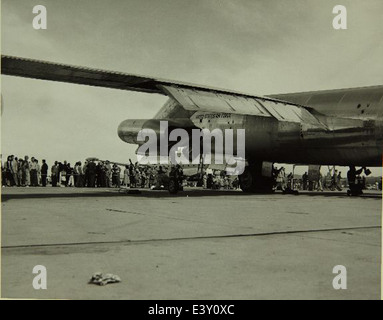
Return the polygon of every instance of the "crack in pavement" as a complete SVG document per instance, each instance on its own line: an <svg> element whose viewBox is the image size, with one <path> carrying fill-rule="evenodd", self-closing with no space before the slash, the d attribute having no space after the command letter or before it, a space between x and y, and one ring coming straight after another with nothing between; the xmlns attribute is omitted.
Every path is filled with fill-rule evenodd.
<svg viewBox="0 0 383 320"><path fill-rule="evenodd" d="M284 235L304 233L314 233L325 232L340 231L349 230L372 229L381 229L381 226L356 226L354 227L331 228L321 229L293 230L268 232L248 234L238 234L218 235L204 236L188 237L153 239L133 240L125 239L127 240L105 241L84 242L70 243L48 244L14 245L16 246L2 246L1 249L33 248L46 247L52 247L75 246L85 245L104 244L141 244L153 242L179 241L188 240L218 239L232 238L251 237L257 237L279 235Z"/></svg>

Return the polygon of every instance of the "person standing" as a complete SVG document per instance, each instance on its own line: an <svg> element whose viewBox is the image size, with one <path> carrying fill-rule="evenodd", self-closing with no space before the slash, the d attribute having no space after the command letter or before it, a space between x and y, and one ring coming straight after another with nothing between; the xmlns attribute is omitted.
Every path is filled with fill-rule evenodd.
<svg viewBox="0 0 383 320"><path fill-rule="evenodd" d="M101 174L100 182L100 186L103 188L105 188L107 184L106 180L107 178L106 174L106 170L105 163L101 162L100 167L101 165L100 170L100 176Z"/></svg>
<svg viewBox="0 0 383 320"><path fill-rule="evenodd" d="M23 159L20 158L18 161L18 185L20 186L24 186L24 182L23 167L23 163L24 163Z"/></svg>
<svg viewBox="0 0 383 320"><path fill-rule="evenodd" d="M84 174L82 164L79 160L78 165L78 172L79 174L78 187L84 187Z"/></svg>
<svg viewBox="0 0 383 320"><path fill-rule="evenodd" d="M58 178L59 174L59 170L58 163L56 160L51 168L51 173L52 187L57 187Z"/></svg>
<svg viewBox="0 0 383 320"><path fill-rule="evenodd" d="M37 159L34 161L36 161L37 175L37 186L40 186L41 182L41 167Z"/></svg>
<svg viewBox="0 0 383 320"><path fill-rule="evenodd" d="M95 171L95 181L96 179L95 183L97 187L101 187L101 174L102 168L101 161L97 163Z"/></svg>
<svg viewBox="0 0 383 320"><path fill-rule="evenodd" d="M14 178L13 175L12 167L13 155L10 155L9 157L8 155L6 167L7 173L7 185L10 186L14 186L15 184Z"/></svg>
<svg viewBox="0 0 383 320"><path fill-rule="evenodd" d="M41 178L42 186L45 187L46 187L47 177L48 169L48 165L46 164L46 160L44 159L42 160L41 173Z"/></svg>
<svg viewBox="0 0 383 320"><path fill-rule="evenodd" d="M126 186L130 185L129 184L129 167L130 166L126 165L124 171L124 175L123 184Z"/></svg>
<svg viewBox="0 0 383 320"><path fill-rule="evenodd" d="M230 188L230 183L229 178L230 177L226 176L224 178L224 188L227 190L231 189Z"/></svg>
<svg viewBox="0 0 383 320"><path fill-rule="evenodd" d="M117 164L113 164L112 173L112 183L114 187L116 187L120 188L120 172L121 170Z"/></svg>
<svg viewBox="0 0 383 320"><path fill-rule="evenodd" d="M7 173L6 166L2 163L4 162L1 162L2 176L2 187L6 187L7 185Z"/></svg>
<svg viewBox="0 0 383 320"><path fill-rule="evenodd" d="M88 187L89 179L88 164L89 164L87 160L85 160L82 170L83 172L83 185L84 187Z"/></svg>
<svg viewBox="0 0 383 320"><path fill-rule="evenodd" d="M80 188L78 187L83 187L84 182L83 181L84 179L82 165L80 161L78 161L74 167L74 171L73 169L74 175L74 183L75 187Z"/></svg>
<svg viewBox="0 0 383 320"><path fill-rule="evenodd" d="M106 187L111 187L112 175L112 167L109 161L107 159L105 163L106 180Z"/></svg>
<svg viewBox="0 0 383 320"><path fill-rule="evenodd" d="M284 167L281 167L278 171L276 182L277 182L277 189L279 188L280 190L285 191L286 187L285 180L285 171Z"/></svg>
<svg viewBox="0 0 383 320"><path fill-rule="evenodd" d="M130 163L129 168L129 173L130 187L136 187L135 172L135 168L130 158L129 160Z"/></svg>
<svg viewBox="0 0 383 320"><path fill-rule="evenodd" d="M59 160L57 163L57 168L58 172L57 177L57 186L60 186L61 188L61 173L63 165Z"/></svg>
<svg viewBox="0 0 383 320"><path fill-rule="evenodd" d="M341 179L342 179L340 170L339 172L336 179L336 189L337 187L338 191L341 191L342 189Z"/></svg>
<svg viewBox="0 0 383 320"><path fill-rule="evenodd" d="M77 171L78 175L77 186L78 187L80 188L84 186L84 179L82 163L80 161L78 162Z"/></svg>
<svg viewBox="0 0 383 320"><path fill-rule="evenodd" d="M74 184L75 187L79 187L79 183L80 175L79 169L80 167L79 162L76 162L74 168L73 168Z"/></svg>
<svg viewBox="0 0 383 320"><path fill-rule="evenodd" d="M94 188L95 186L96 169L96 165L92 159L88 164L87 168L89 181L88 183L88 187Z"/></svg>
<svg viewBox="0 0 383 320"><path fill-rule="evenodd" d="M206 171L203 175L202 179L203 181L203 188L206 189L207 189L207 176Z"/></svg>
<svg viewBox="0 0 383 320"><path fill-rule="evenodd" d="M12 156L12 162L11 164L12 168L12 172L14 184L16 186L18 186L19 179L18 176L18 161L17 157Z"/></svg>
<svg viewBox="0 0 383 320"><path fill-rule="evenodd" d="M294 177L293 172L290 172L287 177L287 182L286 189L289 190L294 190Z"/></svg>
<svg viewBox="0 0 383 320"><path fill-rule="evenodd" d="M31 167L30 171L31 179L31 186L32 186L36 187L38 184L38 175L37 168L38 170L38 165L35 159L35 158L32 157L31 160Z"/></svg>
<svg viewBox="0 0 383 320"><path fill-rule="evenodd" d="M16 186L20 186L19 181L19 164L18 157L14 157L12 165L13 165L14 175L15 184Z"/></svg>
<svg viewBox="0 0 383 320"><path fill-rule="evenodd" d="M65 159L61 167L61 176L60 183L64 182L63 183L66 188L67 186L69 181L68 170L68 165L66 160Z"/></svg>
<svg viewBox="0 0 383 320"><path fill-rule="evenodd" d="M334 167L333 171L334 169L331 179L331 183L330 190L333 191L337 188L337 169L336 171Z"/></svg>
<svg viewBox="0 0 383 320"><path fill-rule="evenodd" d="M145 188L146 186L147 178L145 170L141 170L140 173L140 186L141 188Z"/></svg>
<svg viewBox="0 0 383 320"><path fill-rule="evenodd" d="M13 178L15 185L15 186L19 186L19 182L18 169L18 158L13 156L12 163L12 170Z"/></svg>
<svg viewBox="0 0 383 320"><path fill-rule="evenodd" d="M152 167L149 167L149 174L148 172L149 179L149 183L148 187L151 188L154 186L155 186L155 172Z"/></svg>
<svg viewBox="0 0 383 320"><path fill-rule="evenodd" d="M323 183L322 185L323 177L322 175L319 171L319 175L317 183L317 191L322 191L323 193Z"/></svg>
<svg viewBox="0 0 383 320"><path fill-rule="evenodd" d="M74 186L73 173L73 169L70 164L71 163L68 163L66 169L66 180L67 182L66 186L70 186L70 187Z"/></svg>
<svg viewBox="0 0 383 320"><path fill-rule="evenodd" d="M135 167L135 182L136 186L134 187L140 187L141 185L141 173L139 169L139 167Z"/></svg>
<svg viewBox="0 0 383 320"><path fill-rule="evenodd" d="M28 156L26 156L24 157L23 170L23 184L27 187L29 187L31 185L30 174L30 170L31 164Z"/></svg>
<svg viewBox="0 0 383 320"><path fill-rule="evenodd" d="M308 176L307 172L305 172L302 177L302 182L303 190L307 190L308 186Z"/></svg>

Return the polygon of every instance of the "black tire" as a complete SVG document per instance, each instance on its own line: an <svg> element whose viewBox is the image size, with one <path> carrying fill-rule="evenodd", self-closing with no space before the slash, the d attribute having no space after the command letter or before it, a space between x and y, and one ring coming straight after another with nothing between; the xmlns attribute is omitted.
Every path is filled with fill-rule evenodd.
<svg viewBox="0 0 383 320"><path fill-rule="evenodd" d="M239 176L239 182L241 190L246 193L274 193L273 186L273 179L270 177L263 177L260 171L248 166L245 170L243 174Z"/></svg>
<svg viewBox="0 0 383 320"><path fill-rule="evenodd" d="M249 167L246 167L244 172L238 177L239 179L239 183L240 187L243 192L253 192L254 190L254 186L253 188L254 182L253 175Z"/></svg>
<svg viewBox="0 0 383 320"><path fill-rule="evenodd" d="M179 186L177 181L175 181L177 180L172 178L169 180L169 184L168 187L169 193L173 194L177 194L179 190Z"/></svg>

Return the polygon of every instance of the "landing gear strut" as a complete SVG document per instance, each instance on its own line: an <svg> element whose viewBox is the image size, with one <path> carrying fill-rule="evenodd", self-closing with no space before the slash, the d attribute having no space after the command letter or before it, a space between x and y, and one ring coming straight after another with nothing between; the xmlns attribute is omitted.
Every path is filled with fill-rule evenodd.
<svg viewBox="0 0 383 320"><path fill-rule="evenodd" d="M169 193L174 194L178 193L178 192L180 189L179 183L177 179L172 177L171 179L170 177L169 184L168 188L169 192Z"/></svg>
<svg viewBox="0 0 383 320"><path fill-rule="evenodd" d="M255 162L257 163L252 163L247 166L243 174L239 176L239 181L242 191L249 193L273 193L273 186L274 182L272 177L267 177L262 175L262 162Z"/></svg>
<svg viewBox="0 0 383 320"><path fill-rule="evenodd" d="M171 194L175 194L179 192L177 191L183 191L183 189L182 182L184 178L182 169L178 164L176 167L172 167L172 168L169 175L169 180L168 189Z"/></svg>

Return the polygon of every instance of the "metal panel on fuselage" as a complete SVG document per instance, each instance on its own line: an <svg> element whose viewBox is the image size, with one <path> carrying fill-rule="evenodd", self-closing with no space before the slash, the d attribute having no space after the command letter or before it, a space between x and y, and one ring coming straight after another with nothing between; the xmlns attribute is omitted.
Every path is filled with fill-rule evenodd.
<svg viewBox="0 0 383 320"><path fill-rule="evenodd" d="M383 119L383 86L370 87L334 90L319 91L296 93L288 94L270 95L270 97L304 105L324 115L349 118L370 119Z"/></svg>

